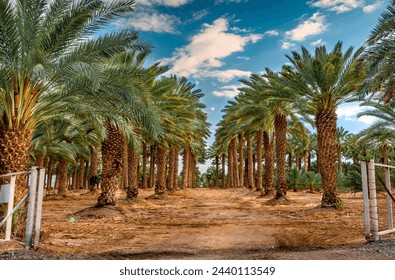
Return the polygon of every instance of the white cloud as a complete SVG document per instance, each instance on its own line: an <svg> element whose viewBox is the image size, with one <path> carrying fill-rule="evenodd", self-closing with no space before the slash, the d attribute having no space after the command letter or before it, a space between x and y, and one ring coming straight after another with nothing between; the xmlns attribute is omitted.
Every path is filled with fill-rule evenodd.
<svg viewBox="0 0 395 280"><path fill-rule="evenodd" d="M384 3L384 1L378 1L373 4L367 5L363 7L363 11L366 13L371 13L375 11L381 7Z"/></svg>
<svg viewBox="0 0 395 280"><path fill-rule="evenodd" d="M212 93L216 96L221 97L233 98L239 94L238 87L239 89L240 85L227 85L229 86L224 86L220 88L223 90L219 91L215 91Z"/></svg>
<svg viewBox="0 0 395 280"><path fill-rule="evenodd" d="M176 16L166 14L162 14L152 10L142 10L138 9L131 17L122 19L116 23L123 28L128 27L132 27L136 29L136 30L157 32L158 33L174 33L172 34L178 33L174 27L181 22Z"/></svg>
<svg viewBox="0 0 395 280"><path fill-rule="evenodd" d="M344 120L353 122L358 121L368 125L374 124L373 123L378 119L372 116L363 116L359 118L357 118L357 114L362 112L366 110L366 108L362 107L357 104L346 104L339 106L339 107L336 111L338 118L344 118Z"/></svg>
<svg viewBox="0 0 395 280"><path fill-rule="evenodd" d="M284 49L288 50L289 49L295 47L295 44L291 42L285 41L283 42L282 43L281 48Z"/></svg>
<svg viewBox="0 0 395 280"><path fill-rule="evenodd" d="M269 30L265 32L264 35L269 36L278 36L279 34L280 33L276 30Z"/></svg>
<svg viewBox="0 0 395 280"><path fill-rule="evenodd" d="M198 77L216 78L221 82L228 82L235 78L240 77L249 77L251 74L251 72L234 69L229 69L227 70L223 70L205 71L196 74L193 76Z"/></svg>
<svg viewBox="0 0 395 280"><path fill-rule="evenodd" d="M337 13L342 13L350 11L354 9L362 7L364 4L364 0L319 0L317 1L311 1L307 3L311 5L311 6L326 9L333 11Z"/></svg>
<svg viewBox="0 0 395 280"><path fill-rule="evenodd" d="M321 46L326 44L326 42L321 39L319 39L315 41L310 44L310 45L315 47L317 46Z"/></svg>
<svg viewBox="0 0 395 280"><path fill-rule="evenodd" d="M210 109L211 111L215 111L216 108L215 107L211 107Z"/></svg>
<svg viewBox="0 0 395 280"><path fill-rule="evenodd" d="M192 17L190 21L196 21L200 20L204 18L209 14L208 10L203 9L203 10L196 11L192 13Z"/></svg>
<svg viewBox="0 0 395 280"><path fill-rule="evenodd" d="M250 57L244 56L237 56L237 60L238 59L246 61L249 61L250 59Z"/></svg>
<svg viewBox="0 0 395 280"><path fill-rule="evenodd" d="M136 4L147 5L145 6L160 5L174 7L178 7L183 5L187 3L193 1L191 0L136 0Z"/></svg>
<svg viewBox="0 0 395 280"><path fill-rule="evenodd" d="M286 32L285 34L287 38L293 41L303 41L308 37L321 34L325 31L327 30L327 28L326 19L324 15L319 12L317 12L312 15L312 17L306 20L299 24L296 28Z"/></svg>
<svg viewBox="0 0 395 280"><path fill-rule="evenodd" d="M241 35L229 32L229 20L221 17L213 22L213 24L204 24L202 29L195 35L191 39L189 44L176 50L172 58L164 59L164 64L174 64L170 72L182 76L207 77L205 76L216 77L224 81L239 76L245 76L247 72L233 69L222 71L216 69L224 66L223 59L235 53L244 51L245 46L251 43L255 43L262 38L262 35L254 34L249 34Z"/></svg>

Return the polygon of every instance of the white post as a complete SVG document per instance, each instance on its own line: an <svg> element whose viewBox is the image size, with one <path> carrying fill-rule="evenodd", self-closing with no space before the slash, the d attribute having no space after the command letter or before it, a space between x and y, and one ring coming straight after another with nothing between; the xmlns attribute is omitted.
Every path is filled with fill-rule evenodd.
<svg viewBox="0 0 395 280"><path fill-rule="evenodd" d="M40 234L41 226L42 209L43 199L44 189L45 173L45 169L40 169L39 172L38 188L37 201L37 205L36 216L35 225L34 244L34 248L37 249L39 245Z"/></svg>
<svg viewBox="0 0 395 280"><path fill-rule="evenodd" d="M393 230L393 218L392 201L390 196L389 193L391 193L391 187L390 170L387 166L385 169L385 186L388 191L388 193L386 193L387 207L388 226L389 231L390 230Z"/></svg>
<svg viewBox="0 0 395 280"><path fill-rule="evenodd" d="M12 212L14 203L14 193L15 187L16 175L11 175L10 181L9 196L8 204L7 215ZM12 214L8 219L6 225L6 230L5 239L6 241L10 240L11 236L12 228Z"/></svg>
<svg viewBox="0 0 395 280"><path fill-rule="evenodd" d="M365 235L366 239L369 239L371 234L370 229L370 225L369 206L369 192L367 178L367 166L365 161L361 161L361 171L362 183L363 195L364 211L364 215Z"/></svg>
<svg viewBox="0 0 395 280"><path fill-rule="evenodd" d="M378 211L376 193L375 172L375 164L373 160L370 160L368 166L369 187L370 201L370 210L371 224L373 241L379 241L378 228Z"/></svg>
<svg viewBox="0 0 395 280"><path fill-rule="evenodd" d="M34 213L36 196L37 180L37 172L38 174L36 167L32 167L30 176L29 197L28 207L27 218L26 226L25 243L25 248L31 248L32 244L33 227L34 223Z"/></svg>

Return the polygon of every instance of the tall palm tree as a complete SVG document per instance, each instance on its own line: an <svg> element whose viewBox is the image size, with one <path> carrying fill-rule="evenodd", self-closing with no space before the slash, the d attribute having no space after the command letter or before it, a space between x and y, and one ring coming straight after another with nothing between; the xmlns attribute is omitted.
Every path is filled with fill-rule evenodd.
<svg viewBox="0 0 395 280"><path fill-rule="evenodd" d="M392 0L388 6L386 11L382 13L378 23L369 36L366 41L364 54L362 56L364 67L367 71L367 76L363 83L366 93L372 93L379 94L382 99L387 102L394 98L395 94L395 78L393 74L395 69L393 62L395 55L393 46L394 42L393 38L395 33L395 1Z"/></svg>
<svg viewBox="0 0 395 280"><path fill-rule="evenodd" d="M295 51L289 56L287 56L291 64L284 66L281 74L282 78L280 81L288 90L287 96L297 97L302 106L299 108L306 113L315 116L315 125L317 130L318 142L318 165L322 177L323 189L322 206L334 206L341 200L336 193L337 189L336 176L337 172L336 163L337 158L336 147L336 128L337 120L336 109L341 103L346 102L353 98L363 78L362 69L357 58L361 53L361 49L353 53L352 46L343 52L342 47L342 43L338 42L334 47L332 51L328 52L325 46L316 47L314 55L309 52L306 48L302 47L301 54Z"/></svg>

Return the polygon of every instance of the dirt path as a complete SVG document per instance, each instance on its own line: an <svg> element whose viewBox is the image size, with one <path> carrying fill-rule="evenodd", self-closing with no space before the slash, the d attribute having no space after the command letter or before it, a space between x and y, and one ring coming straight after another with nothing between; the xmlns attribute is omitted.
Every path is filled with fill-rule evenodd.
<svg viewBox="0 0 395 280"><path fill-rule="evenodd" d="M0 258L53 258L76 259L389 259L395 259L394 244L392 239L374 244L367 244L363 234L363 218L361 194L341 194L345 206L343 210L319 208L321 195L298 192L289 194L291 201L289 205L270 205L267 198L257 198L258 194L244 189L217 190L203 189L188 189L166 195L164 199L152 199L152 191L141 191L139 199L134 201L120 200L117 206L100 209L88 208L95 204L97 194L74 193L62 200L47 197L44 206L42 246L38 252L29 252L17 251L0 254ZM379 203L385 203L382 197Z"/></svg>

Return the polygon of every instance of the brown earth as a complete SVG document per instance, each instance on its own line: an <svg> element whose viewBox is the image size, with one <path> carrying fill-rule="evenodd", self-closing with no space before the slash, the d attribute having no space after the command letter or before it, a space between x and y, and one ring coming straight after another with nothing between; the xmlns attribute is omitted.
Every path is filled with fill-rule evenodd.
<svg viewBox="0 0 395 280"><path fill-rule="evenodd" d="M267 198L259 198L259 194L243 189L186 189L167 194L162 198L154 197L152 191L140 191L139 198L131 201L121 199L116 207L94 208L98 193L89 193L75 192L66 197L46 196L44 203L41 244L38 251L21 249L21 245L15 241L10 243L0 242L0 259L395 259L395 239L390 235L380 242L368 243L364 236L362 193L353 194L347 193L340 194L344 208L340 210L319 207L321 198L320 193L296 192L289 192L290 201L285 205L275 205ZM380 229L385 229L385 213L380 213ZM384 210L385 200L384 194L378 194L380 207ZM119 193L120 197L126 197L125 193Z"/></svg>

